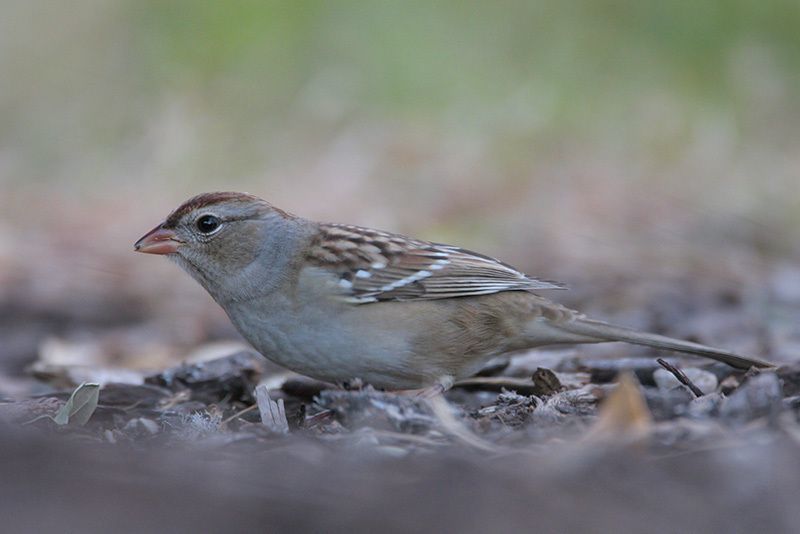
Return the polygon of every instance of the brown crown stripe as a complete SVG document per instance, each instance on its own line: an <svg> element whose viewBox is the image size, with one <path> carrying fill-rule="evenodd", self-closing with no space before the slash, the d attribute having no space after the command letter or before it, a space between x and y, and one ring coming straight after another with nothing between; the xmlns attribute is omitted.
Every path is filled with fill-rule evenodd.
<svg viewBox="0 0 800 534"><path fill-rule="evenodd" d="M197 195L184 202L168 216L164 224L167 227L174 227L185 215L199 209L219 204L228 203L254 203L261 204L277 213L285 218L294 217L286 212L273 206L264 200L250 194L238 192L211 192Z"/></svg>

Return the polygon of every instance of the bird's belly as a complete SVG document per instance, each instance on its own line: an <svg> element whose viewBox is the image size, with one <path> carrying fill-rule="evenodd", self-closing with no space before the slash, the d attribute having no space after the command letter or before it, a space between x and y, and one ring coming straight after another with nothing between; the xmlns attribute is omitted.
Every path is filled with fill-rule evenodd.
<svg viewBox="0 0 800 534"><path fill-rule="evenodd" d="M383 327L369 325L377 318L363 306L334 311L317 308L302 310L282 306L264 314L256 314L233 306L226 309L233 323L246 339L263 355L274 362L296 372L325 381L338 382L359 378L378 387L401 389L423 387L436 381L435 373L421 369L412 351L410 333L400 325L395 329L387 330Z"/></svg>

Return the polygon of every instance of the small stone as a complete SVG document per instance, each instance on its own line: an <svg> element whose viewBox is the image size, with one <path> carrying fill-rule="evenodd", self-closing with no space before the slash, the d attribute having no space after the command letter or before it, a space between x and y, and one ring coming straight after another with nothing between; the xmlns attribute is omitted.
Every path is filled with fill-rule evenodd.
<svg viewBox="0 0 800 534"><path fill-rule="evenodd" d="M720 413L723 418L735 423L742 423L762 417L774 417L782 410L782 390L780 380L774 372L763 372L750 378L730 396L723 403Z"/></svg>
<svg viewBox="0 0 800 534"><path fill-rule="evenodd" d="M687 412L688 416L694 419L702 419L718 415L720 409L726 398L720 393L714 392L692 400L689 404Z"/></svg>
<svg viewBox="0 0 800 534"><path fill-rule="evenodd" d="M788 396L792 396L800 394L800 363L796 362L790 364L784 365L777 369L777 376L782 380L784 394Z"/></svg>
<svg viewBox="0 0 800 534"><path fill-rule="evenodd" d="M160 428L159 424L149 418L139 417L130 420L123 428L124 431L135 436L154 435L159 432Z"/></svg>
<svg viewBox="0 0 800 534"><path fill-rule="evenodd" d="M660 421L672 419L686 415L689 405L695 398L692 392L684 387L677 387L668 389L646 388L643 391L649 408L654 418Z"/></svg>
<svg viewBox="0 0 800 534"><path fill-rule="evenodd" d="M731 375L723 379L720 383L720 392L724 395L729 395L733 393L740 385L740 379L733 375Z"/></svg>

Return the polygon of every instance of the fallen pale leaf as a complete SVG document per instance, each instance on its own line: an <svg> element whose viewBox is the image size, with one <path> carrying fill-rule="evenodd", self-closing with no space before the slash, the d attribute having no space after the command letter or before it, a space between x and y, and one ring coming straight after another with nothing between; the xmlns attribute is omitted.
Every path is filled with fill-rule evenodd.
<svg viewBox="0 0 800 534"><path fill-rule="evenodd" d="M96 383L83 383L75 389L66 403L59 411L53 419L56 424L61 425L72 423L82 426L88 422L98 405L100 385Z"/></svg>

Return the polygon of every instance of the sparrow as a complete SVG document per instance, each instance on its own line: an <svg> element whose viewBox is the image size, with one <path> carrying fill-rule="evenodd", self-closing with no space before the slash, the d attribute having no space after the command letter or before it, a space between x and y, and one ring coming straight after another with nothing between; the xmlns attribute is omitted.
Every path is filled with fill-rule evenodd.
<svg viewBox="0 0 800 534"><path fill-rule="evenodd" d="M547 345L622 342L702 356L742 369L772 367L768 362L716 348L597 321L538 295L543 291L564 289L562 284L529 276L497 259L456 246L425 241L390 232L346 224L316 222L293 215L251 194L232 192L203 193L184 202L161 223L133 245L138 252L168 256L194 278L225 311L242 336L265 357L295 372L324 381L339 383L356 378L386 390L447 390L458 380L476 373L494 356Z"/></svg>

